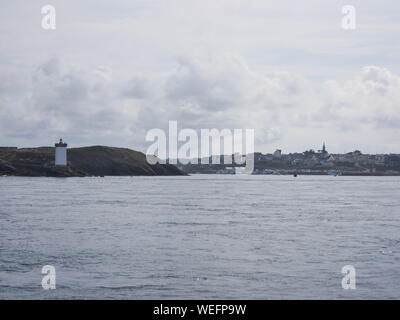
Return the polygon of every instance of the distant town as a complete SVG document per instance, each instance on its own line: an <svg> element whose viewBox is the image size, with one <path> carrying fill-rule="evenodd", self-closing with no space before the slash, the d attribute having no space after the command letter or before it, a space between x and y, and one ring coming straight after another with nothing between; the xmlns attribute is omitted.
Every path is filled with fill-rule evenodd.
<svg viewBox="0 0 400 320"><path fill-rule="evenodd" d="M254 162L255 162L253 174L260 175L272 174L317 175L360 175L371 176L400 175L400 154L364 154L358 150L343 154L333 154L329 153L324 142L320 151L314 151L313 149L305 151L301 153L293 153L285 154L279 149L271 154L263 154L259 152L254 153ZM224 165L223 156L221 156L221 164L188 164L186 165L178 164L177 167L187 173L228 174L233 174L238 173L238 168L233 165Z"/></svg>

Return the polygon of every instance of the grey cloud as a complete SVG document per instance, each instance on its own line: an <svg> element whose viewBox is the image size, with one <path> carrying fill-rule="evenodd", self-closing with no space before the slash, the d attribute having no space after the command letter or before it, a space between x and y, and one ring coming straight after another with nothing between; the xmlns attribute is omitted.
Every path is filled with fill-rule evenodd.
<svg viewBox="0 0 400 320"><path fill-rule="evenodd" d="M138 76L131 80L127 86L128 87L124 89L122 93L123 96L128 98L143 99L150 96L154 88L151 91L151 85L148 80L144 77L140 77Z"/></svg>
<svg viewBox="0 0 400 320"><path fill-rule="evenodd" d="M28 91L19 100L11 99L7 93L0 93L2 136L10 141L14 138L30 140L34 137L61 136L98 144L109 141L116 145L132 145L143 150L146 146L144 139L146 131L152 128L167 128L169 120L177 120L180 128L254 128L256 132L256 143L265 148L291 136L294 145L298 139L290 134L294 128L306 131L313 127L330 128L332 133L339 128L352 128L354 133L362 126L369 125L372 130L399 130L395 126L400 98L400 77L386 69L375 67L365 67L355 76L345 81L332 80L320 83L286 72L266 75L250 68L241 57L225 55L178 59L176 68L167 73L132 75L130 80L122 80L112 76L113 71L106 67L87 68L52 59L42 64L33 72L31 84L19 91ZM386 88L385 95L378 89L381 85Z"/></svg>

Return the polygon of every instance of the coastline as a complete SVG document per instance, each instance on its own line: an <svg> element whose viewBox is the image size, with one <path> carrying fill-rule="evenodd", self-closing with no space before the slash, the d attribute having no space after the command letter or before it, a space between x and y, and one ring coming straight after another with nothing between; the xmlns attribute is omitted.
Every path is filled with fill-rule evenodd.
<svg viewBox="0 0 400 320"><path fill-rule="evenodd" d="M51 147L27 148L0 148L0 175L34 177L62 177L109 176L162 176L187 175L174 166L169 164L157 164L151 165L146 160L146 156L142 153L131 149L102 146L92 146L90 147L72 148L68 150L68 160L65 166L56 166L54 161L55 155L55 150Z"/></svg>

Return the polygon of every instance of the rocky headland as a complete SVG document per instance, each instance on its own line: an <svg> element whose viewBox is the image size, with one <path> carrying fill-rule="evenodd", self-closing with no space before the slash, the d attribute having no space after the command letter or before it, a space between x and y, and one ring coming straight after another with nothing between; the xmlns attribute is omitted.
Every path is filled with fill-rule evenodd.
<svg viewBox="0 0 400 320"><path fill-rule="evenodd" d="M129 149L103 146L93 146L89 147L73 148L68 149L68 166L54 166L55 151L54 147L24 148L0 147L0 175L41 177L39 176L56 177L73 177L96 176L156 176L187 175L174 166L169 164L159 164L151 165L146 161L146 157L143 153Z"/></svg>

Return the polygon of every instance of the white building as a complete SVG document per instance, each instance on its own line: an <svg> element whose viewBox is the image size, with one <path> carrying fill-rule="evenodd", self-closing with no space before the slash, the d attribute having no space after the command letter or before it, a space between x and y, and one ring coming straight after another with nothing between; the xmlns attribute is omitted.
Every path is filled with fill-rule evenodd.
<svg viewBox="0 0 400 320"><path fill-rule="evenodd" d="M63 142L63 141L61 138L59 142L55 144L55 165L58 166L66 166L67 164L67 143Z"/></svg>
<svg viewBox="0 0 400 320"><path fill-rule="evenodd" d="M282 151L279 149L278 149L273 153L273 157L279 159L282 157Z"/></svg>

